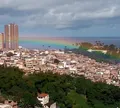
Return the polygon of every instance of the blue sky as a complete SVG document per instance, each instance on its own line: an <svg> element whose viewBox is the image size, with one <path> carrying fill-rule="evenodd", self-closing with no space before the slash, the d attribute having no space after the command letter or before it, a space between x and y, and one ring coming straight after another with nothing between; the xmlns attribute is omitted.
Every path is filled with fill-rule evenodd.
<svg viewBox="0 0 120 108"><path fill-rule="evenodd" d="M4 25L10 23L15 23L19 25L20 36L33 36L31 35L38 36L62 36L85 37L83 36L90 37L108 36L113 37L120 36L120 0L0 0L0 31L3 32L4 30Z"/></svg>

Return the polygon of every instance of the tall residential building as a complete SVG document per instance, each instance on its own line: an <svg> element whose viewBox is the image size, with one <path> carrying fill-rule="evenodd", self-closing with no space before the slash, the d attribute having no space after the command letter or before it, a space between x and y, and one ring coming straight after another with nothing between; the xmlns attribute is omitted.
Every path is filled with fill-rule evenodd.
<svg viewBox="0 0 120 108"><path fill-rule="evenodd" d="M9 25L5 25L5 48L8 49L18 49L18 34L19 36L18 31L18 25L14 24L7 24Z"/></svg>
<svg viewBox="0 0 120 108"><path fill-rule="evenodd" d="M4 47L4 33L0 33L0 49L3 49Z"/></svg>

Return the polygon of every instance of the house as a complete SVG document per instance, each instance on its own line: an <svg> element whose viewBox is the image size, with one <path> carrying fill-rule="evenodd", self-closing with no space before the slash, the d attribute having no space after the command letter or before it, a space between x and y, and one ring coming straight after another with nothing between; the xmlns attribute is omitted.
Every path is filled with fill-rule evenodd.
<svg viewBox="0 0 120 108"><path fill-rule="evenodd" d="M0 103L0 108L12 108L12 106L7 104L4 104Z"/></svg>
<svg viewBox="0 0 120 108"><path fill-rule="evenodd" d="M48 103L49 103L49 95L45 93L40 93L42 94L38 93L37 99L41 102L42 105L44 105Z"/></svg>
<svg viewBox="0 0 120 108"><path fill-rule="evenodd" d="M18 106L17 102L15 102L11 100L5 100L4 103L5 104L12 106L12 108L18 108L18 107L17 104ZM6 108L6 107L5 106L5 108Z"/></svg>
<svg viewBox="0 0 120 108"><path fill-rule="evenodd" d="M44 108L57 108L56 105L56 103L51 101L49 101L49 94L43 93L39 94L41 93L38 93L37 98L41 103L43 107Z"/></svg>
<svg viewBox="0 0 120 108"><path fill-rule="evenodd" d="M70 73L74 73L73 74L77 73L77 69L74 67L70 67L69 69Z"/></svg>
<svg viewBox="0 0 120 108"><path fill-rule="evenodd" d="M0 96L0 108L18 108L17 104L18 103L11 100L6 100L4 97Z"/></svg>

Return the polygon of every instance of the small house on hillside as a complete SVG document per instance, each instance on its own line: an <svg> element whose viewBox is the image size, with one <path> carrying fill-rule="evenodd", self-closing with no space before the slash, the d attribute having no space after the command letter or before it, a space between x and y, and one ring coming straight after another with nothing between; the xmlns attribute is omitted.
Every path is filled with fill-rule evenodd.
<svg viewBox="0 0 120 108"><path fill-rule="evenodd" d="M38 93L37 96L38 101L40 101L41 105L42 103L43 108L57 108L56 105L56 103L51 101L49 101L49 94L43 93Z"/></svg>

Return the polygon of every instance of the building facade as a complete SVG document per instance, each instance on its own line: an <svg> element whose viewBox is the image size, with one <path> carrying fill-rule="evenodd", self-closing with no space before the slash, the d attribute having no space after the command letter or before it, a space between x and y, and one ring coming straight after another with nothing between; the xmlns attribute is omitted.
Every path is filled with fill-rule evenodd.
<svg viewBox="0 0 120 108"><path fill-rule="evenodd" d="M5 48L8 49L18 49L18 34L19 36L18 29L18 25L14 24L7 24L9 25L5 25Z"/></svg>
<svg viewBox="0 0 120 108"><path fill-rule="evenodd" d="M38 92L38 97L37 98L41 103L43 105L47 104L49 101L49 95L45 93L39 94Z"/></svg>
<svg viewBox="0 0 120 108"><path fill-rule="evenodd" d="M4 33L0 33L0 49L3 49L4 47Z"/></svg>
<svg viewBox="0 0 120 108"><path fill-rule="evenodd" d="M0 102L0 108L11 108L13 107L7 104L1 104Z"/></svg>
<svg viewBox="0 0 120 108"><path fill-rule="evenodd" d="M37 97L38 101L40 101L41 105L42 103L43 108L57 108L56 102L49 101L49 94L43 93L40 94L39 92Z"/></svg>

